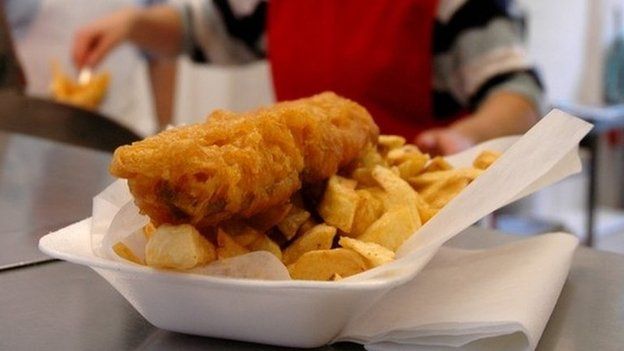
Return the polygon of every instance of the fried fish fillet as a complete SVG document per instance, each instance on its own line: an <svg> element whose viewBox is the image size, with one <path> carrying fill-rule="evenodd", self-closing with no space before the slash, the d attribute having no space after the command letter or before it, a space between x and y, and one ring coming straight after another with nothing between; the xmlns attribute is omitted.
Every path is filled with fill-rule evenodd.
<svg viewBox="0 0 624 351"><path fill-rule="evenodd" d="M231 218L247 218L285 203L305 183L314 183L328 178L357 157L362 149L376 141L378 129L368 112L357 103L328 92L308 98L280 103L254 111L240 114L221 110L214 111L205 123L175 128L116 150L109 171L116 177L128 179L129 187L141 212L148 215L156 225L164 223L176 224L189 223L200 229L209 227Z"/></svg>

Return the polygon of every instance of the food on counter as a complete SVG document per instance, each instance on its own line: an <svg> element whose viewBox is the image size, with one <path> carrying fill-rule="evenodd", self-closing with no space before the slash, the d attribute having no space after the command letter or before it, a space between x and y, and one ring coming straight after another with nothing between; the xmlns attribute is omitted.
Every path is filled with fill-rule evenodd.
<svg viewBox="0 0 624 351"><path fill-rule="evenodd" d="M53 99L60 102L91 110L97 109L106 95L110 79L110 75L108 72L96 73L92 75L88 82L81 84L62 71L59 65L55 63L52 67L53 76L50 88Z"/></svg>
<svg viewBox="0 0 624 351"><path fill-rule="evenodd" d="M431 158L398 136L378 135L378 129L365 109L353 102L330 92L308 98L284 103L242 114L223 111L214 111L206 123L173 129L116 150L111 167L112 175L127 179L138 208L152 220L143 231L147 239L146 264L154 267L185 270L217 260L223 260L257 250L269 251L284 263L293 279L318 280L339 280L392 261L395 250L495 160L499 154L487 151L475 159L474 168L453 169L443 158ZM138 264L137 257L120 242L115 251L121 256Z"/></svg>

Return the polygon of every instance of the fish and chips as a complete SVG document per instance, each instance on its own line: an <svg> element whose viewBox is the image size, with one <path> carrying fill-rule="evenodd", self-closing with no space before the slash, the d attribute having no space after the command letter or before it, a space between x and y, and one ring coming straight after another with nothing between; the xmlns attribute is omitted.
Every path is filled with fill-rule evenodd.
<svg viewBox="0 0 624 351"><path fill-rule="evenodd" d="M292 279L336 281L392 261L398 248L499 157L497 152L485 151L475 159L473 167L455 169L441 157L432 158L398 136L380 135L372 118L364 108L354 102L331 93L324 93L312 97L278 104L246 113L214 111L205 123L175 128L116 150L110 169L114 176L126 179L137 206L152 221L143 230L147 243L144 264L120 242L114 251L127 260L157 268L185 270L255 251L266 251L275 255L287 267Z"/></svg>

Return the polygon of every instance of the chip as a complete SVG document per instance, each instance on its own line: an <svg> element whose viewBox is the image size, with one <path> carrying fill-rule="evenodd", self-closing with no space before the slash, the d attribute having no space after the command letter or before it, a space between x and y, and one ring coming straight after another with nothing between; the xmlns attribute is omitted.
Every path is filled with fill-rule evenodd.
<svg viewBox="0 0 624 351"><path fill-rule="evenodd" d="M395 135L379 135L378 140L378 146L381 150L386 152L400 147L406 144L406 140L404 137Z"/></svg>
<svg viewBox="0 0 624 351"><path fill-rule="evenodd" d="M424 170L424 172L429 172L440 171L449 170L453 168L447 161L443 158L439 156L436 156L428 163Z"/></svg>
<svg viewBox="0 0 624 351"><path fill-rule="evenodd" d="M221 229L240 245L246 247L253 243L255 241L261 238L264 234L240 221L229 221L221 225Z"/></svg>
<svg viewBox="0 0 624 351"><path fill-rule="evenodd" d="M262 236L248 246L246 247L251 251L267 251L275 255L278 259L282 260L282 253L280 247L275 242L265 235L260 235Z"/></svg>
<svg viewBox="0 0 624 351"><path fill-rule="evenodd" d="M338 281L344 279L340 274L336 273L331 277L331 279L329 280L334 281Z"/></svg>
<svg viewBox="0 0 624 351"><path fill-rule="evenodd" d="M355 212L353 223L350 233L346 233L347 236L357 237L363 234L370 225L380 217L384 212L384 205L379 194L383 193L383 189L379 188L367 188L365 189L358 189L356 192L360 199Z"/></svg>
<svg viewBox="0 0 624 351"><path fill-rule="evenodd" d="M249 220L250 225L259 231L264 232L281 222L287 216L291 209L292 205L293 204L288 203L284 204L275 206L264 212L252 216Z"/></svg>
<svg viewBox="0 0 624 351"><path fill-rule="evenodd" d="M368 261L370 267L376 267L394 260L395 258L395 253L387 248L378 244L371 242L366 242L344 236L339 239L339 244L344 248L352 249L354 251L358 253Z"/></svg>
<svg viewBox="0 0 624 351"><path fill-rule="evenodd" d="M319 224L314 219L310 218L308 218L300 227L298 230L297 234L298 236L302 236L302 235L310 230L314 227Z"/></svg>
<svg viewBox="0 0 624 351"><path fill-rule="evenodd" d="M428 159L427 157L423 157L415 156L404 161L397 166L401 178L406 180L419 174L423 169Z"/></svg>
<svg viewBox="0 0 624 351"><path fill-rule="evenodd" d="M473 166L476 168L484 170L486 169L498 159L501 155L501 153L497 151L496 151L487 150L483 151L477 156L473 162Z"/></svg>
<svg viewBox="0 0 624 351"><path fill-rule="evenodd" d="M296 261L301 256L307 252L315 250L319 250L330 249L333 243L333 239L337 232L336 228L325 224L319 224L314 227L305 233L286 248L284 250L282 260L287 265Z"/></svg>
<svg viewBox="0 0 624 351"><path fill-rule="evenodd" d="M177 225L173 225L163 224L156 229L146 244L145 253L145 260L148 265L153 267L179 269L184 270L208 263L216 259L216 252L213 244L204 237L192 226L187 224Z"/></svg>
<svg viewBox="0 0 624 351"><path fill-rule="evenodd" d="M474 168L463 168L459 169L455 169L423 173L417 176L408 178L409 184L413 186L417 191L422 192L428 187L436 183L455 177L463 177L470 181L475 179L484 172L483 170Z"/></svg>
<svg viewBox="0 0 624 351"><path fill-rule="evenodd" d="M420 193L423 199L434 208L440 209L448 203L468 185L469 179L460 174L456 174L446 178L426 188Z"/></svg>
<svg viewBox="0 0 624 351"><path fill-rule="evenodd" d="M372 176L372 170L375 166L380 165L386 166L385 161L375 147L369 146L363 151L363 155L355 162L355 167L351 174L351 178L357 181L357 183L363 186L374 186L376 183Z"/></svg>
<svg viewBox="0 0 624 351"><path fill-rule="evenodd" d="M282 221L277 224L277 227L287 240L291 240L297 233L299 229L311 216L309 212L298 206L292 206L288 214Z"/></svg>
<svg viewBox="0 0 624 351"><path fill-rule="evenodd" d="M389 151L386 156L386 160L389 165L396 165L401 163L409 159L416 158L421 158L425 160L425 161L429 161L429 157L427 154L423 154L415 145L408 144L400 147Z"/></svg>
<svg viewBox="0 0 624 351"><path fill-rule="evenodd" d="M113 247L113 251L119 256L127 260L141 265L145 265L145 262L135 255L131 249L123 243L121 242L117 242Z"/></svg>
<svg viewBox="0 0 624 351"><path fill-rule="evenodd" d="M390 170L381 166L377 166L373 171L373 176L385 191L388 195L383 198L385 208L389 211L394 210L406 210L410 217L408 225L413 228L413 230L417 229L421 224L417 209L417 202L418 204L417 194L411 186L397 175Z"/></svg>
<svg viewBox="0 0 624 351"><path fill-rule="evenodd" d="M219 228L217 232L217 248L216 250L218 259L221 260L229 258L234 257L248 253L250 250L241 245L235 240L227 233L223 229Z"/></svg>
<svg viewBox="0 0 624 351"><path fill-rule="evenodd" d="M300 257L296 262L288 266L289 273L292 279L329 281L338 277L345 278L364 271L368 268L366 261L362 256L353 250L341 248L326 250L316 250L307 252Z"/></svg>
<svg viewBox="0 0 624 351"><path fill-rule="evenodd" d="M376 243L394 251L412 234L421 226L421 222L418 207L419 200L418 195L411 187L411 186L388 168L378 166L373 169L373 177L380 184L384 191L379 195L382 201L386 212L369 226L357 238L363 241Z"/></svg>
<svg viewBox="0 0 624 351"><path fill-rule="evenodd" d="M390 210L385 213L368 228L361 236L356 238L362 241L377 243L395 252L406 239L414 233L418 228L412 224L412 217L411 210L407 208Z"/></svg>
<svg viewBox="0 0 624 351"><path fill-rule="evenodd" d="M429 205L425 203L426 204L422 205L419 204L418 209L419 214L423 225L428 222L431 218L435 216L439 210L438 208L434 208Z"/></svg>
<svg viewBox="0 0 624 351"><path fill-rule="evenodd" d="M339 229L345 232L350 232L360 197L356 194L355 188L358 182L335 175L330 178L322 200L319 206L318 211L320 215L326 223Z"/></svg>
<svg viewBox="0 0 624 351"><path fill-rule="evenodd" d="M146 239L149 239L155 231L156 230L156 226L150 220L150 222L146 224L143 228L143 233Z"/></svg>
<svg viewBox="0 0 624 351"><path fill-rule="evenodd" d="M386 165L382 157L375 146L369 145L363 150L362 155L356 162L359 168L360 167L371 169L378 165Z"/></svg>

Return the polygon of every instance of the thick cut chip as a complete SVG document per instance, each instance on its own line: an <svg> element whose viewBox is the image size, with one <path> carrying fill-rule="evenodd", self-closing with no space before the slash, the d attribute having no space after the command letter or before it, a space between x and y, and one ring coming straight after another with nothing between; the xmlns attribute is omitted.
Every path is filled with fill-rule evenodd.
<svg viewBox="0 0 624 351"><path fill-rule="evenodd" d="M425 201L419 193L416 193L417 203L417 208L419 215L421 221L423 225L437 213L439 209L433 208L430 204Z"/></svg>
<svg viewBox="0 0 624 351"><path fill-rule="evenodd" d="M119 256L127 260L138 264L145 265L145 262L138 257L134 253L128 246L121 242L118 242L112 247L114 252Z"/></svg>
<svg viewBox="0 0 624 351"><path fill-rule="evenodd" d="M387 248L378 244L371 242L366 242L344 236L339 239L339 244L344 248L349 248L363 256L368 262L371 268L393 261L395 257L395 253Z"/></svg>
<svg viewBox="0 0 624 351"><path fill-rule="evenodd" d="M255 241L261 238L264 234L240 221L229 221L221 225L221 229L226 233L240 245L246 247L253 243Z"/></svg>
<svg viewBox="0 0 624 351"><path fill-rule="evenodd" d="M385 162L381 155L376 148L371 146L366 148L363 152L361 157L355 162L355 167L351 174L351 178L352 178L358 182L358 184L366 186L374 186L376 183L371 174L374 167L378 165L385 165Z"/></svg>
<svg viewBox="0 0 624 351"><path fill-rule="evenodd" d="M382 200L380 199L380 195L384 190L380 188L367 188L365 189L358 189L356 192L360 198L358 206L356 210L352 227L350 233L346 233L347 236L356 237L362 235L370 225L380 217L384 211L384 205Z"/></svg>
<svg viewBox="0 0 624 351"><path fill-rule="evenodd" d="M358 167L352 172L351 177L352 178L358 182L358 184L365 186L372 186L376 185L376 183L371 174L372 172L372 168L362 167Z"/></svg>
<svg viewBox="0 0 624 351"><path fill-rule="evenodd" d="M156 229L155 225L150 220L150 222L146 224L143 228L143 233L146 239L148 239L152 236Z"/></svg>
<svg viewBox="0 0 624 351"><path fill-rule="evenodd" d="M401 178L406 179L417 175L422 172L429 159L429 154L423 154L415 145L406 145L392 150L387 154L386 159L389 165L397 166Z"/></svg>
<svg viewBox="0 0 624 351"><path fill-rule="evenodd" d="M275 242L265 235L260 235L262 236L249 245L247 248L252 251L267 251L275 255L278 259L282 260L282 253L280 247Z"/></svg>
<svg viewBox="0 0 624 351"><path fill-rule="evenodd" d="M404 179L408 179L419 174L423 169L428 159L425 154L421 157L416 155L413 157L409 158L396 166L398 167L400 177Z"/></svg>
<svg viewBox="0 0 624 351"><path fill-rule="evenodd" d="M223 230L220 227L217 232L217 256L219 260L221 260L245 254L251 251L250 250L241 245L228 234Z"/></svg>
<svg viewBox="0 0 624 351"><path fill-rule="evenodd" d="M315 220L310 217L302 224L298 230L297 234L298 236L302 236L303 235L314 227L319 224Z"/></svg>
<svg viewBox="0 0 624 351"><path fill-rule="evenodd" d="M250 218L249 222L253 227L261 232L265 232L269 229L276 225L280 222L287 216L293 204L287 203L285 204L279 205L271 208L261 213L255 215Z"/></svg>
<svg viewBox="0 0 624 351"><path fill-rule="evenodd" d="M299 229L311 216L309 212L305 210L298 206L293 206L288 214L281 222L277 224L278 229L284 236L287 240L291 240L297 233Z"/></svg>
<svg viewBox="0 0 624 351"><path fill-rule="evenodd" d="M409 144L389 151L386 156L386 160L389 165L396 165L401 163L409 159L416 157L426 159L424 160L429 161L429 156L426 154L424 154L414 145Z"/></svg>
<svg viewBox="0 0 624 351"><path fill-rule="evenodd" d="M145 250L146 263L150 266L159 268L188 269L204 264L208 263L216 259L216 253L213 244L204 237L192 226L187 224L179 225L171 225L163 224L157 228L148 241Z"/></svg>
<svg viewBox="0 0 624 351"><path fill-rule="evenodd" d="M485 150L478 155L473 162L473 166L476 168L484 170L486 169L498 159L501 155L501 153L497 151Z"/></svg>
<svg viewBox="0 0 624 351"><path fill-rule="evenodd" d="M287 267L292 279L329 281L338 276L345 278L352 275L363 272L368 268L365 259L359 254L353 250L342 248L337 249L309 251L303 255L294 263Z"/></svg>
<svg viewBox="0 0 624 351"><path fill-rule="evenodd" d="M344 279L340 274L336 273L335 273L330 280L333 281L338 281Z"/></svg>
<svg viewBox="0 0 624 351"><path fill-rule="evenodd" d="M307 252L315 250L323 250L330 249L333 243L334 237L337 231L336 228L325 224L319 224L314 227L302 235L283 251L283 262L287 265L296 261L301 256Z"/></svg>
<svg viewBox="0 0 624 351"><path fill-rule="evenodd" d="M436 183L457 177L465 177L469 182L473 180L483 173L483 170L474 168L463 168L459 169L456 169L423 173L417 176L408 178L408 182L418 191L421 192Z"/></svg>
<svg viewBox="0 0 624 351"><path fill-rule="evenodd" d="M241 232L236 235L232 235L232 238L238 243L241 245L246 247L250 245L254 242L262 238L265 235L260 232L252 228L248 227L245 228L247 229Z"/></svg>
<svg viewBox="0 0 624 351"><path fill-rule="evenodd" d="M357 181L352 179L347 178L338 176L332 176L330 179L331 182L332 177L341 187L354 190L357 186Z"/></svg>
<svg viewBox="0 0 624 351"><path fill-rule="evenodd" d="M378 140L378 146L383 150L388 151L401 147L406 144L406 140L404 137L395 135L379 135Z"/></svg>
<svg viewBox="0 0 624 351"><path fill-rule="evenodd" d="M419 227L412 225L412 214L410 214L411 209L406 208L392 210L387 212L371 225L361 236L356 238L362 241L377 243L395 252L406 239L410 237Z"/></svg>
<svg viewBox="0 0 624 351"><path fill-rule="evenodd" d="M407 225L412 228L411 232L415 231L421 224L417 209L418 199L418 195L410 185L389 169L378 166L373 170L373 176L385 191L387 195L384 199L384 206L387 211L406 210L409 216Z"/></svg>
<svg viewBox="0 0 624 351"><path fill-rule="evenodd" d="M459 174L448 178L447 178L432 185L423 190L420 194L424 200L434 208L439 209L446 205L449 202L465 188L469 184L469 179Z"/></svg>
<svg viewBox="0 0 624 351"><path fill-rule="evenodd" d="M431 218L435 216L439 210L438 208L434 208L429 205L425 203L426 205L423 206L419 205L418 207L418 211L423 225L428 222Z"/></svg>
<svg viewBox="0 0 624 351"><path fill-rule="evenodd" d="M427 165L424 170L424 172L431 172L438 171L449 170L453 168L443 157L437 156L432 159Z"/></svg>
<svg viewBox="0 0 624 351"><path fill-rule="evenodd" d="M366 168L371 169L375 167L376 165L380 165L385 164L383 159L381 155L374 146L371 145L366 147L363 151L361 155L356 161L358 167Z"/></svg>
<svg viewBox="0 0 624 351"><path fill-rule="evenodd" d="M336 227L345 232L350 232L359 200L359 197L354 189L357 184L355 181L334 175L330 178L321 203L318 209L319 213L326 223Z"/></svg>

